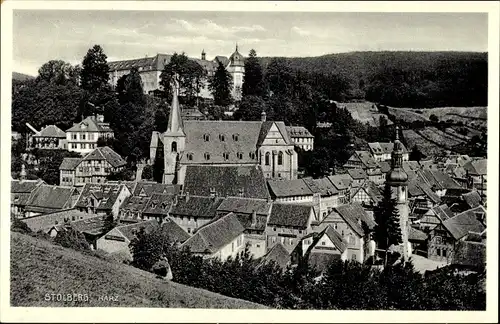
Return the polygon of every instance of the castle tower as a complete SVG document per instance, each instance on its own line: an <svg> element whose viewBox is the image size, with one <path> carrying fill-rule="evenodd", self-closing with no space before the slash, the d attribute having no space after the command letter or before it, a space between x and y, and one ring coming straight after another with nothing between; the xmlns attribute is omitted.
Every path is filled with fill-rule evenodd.
<svg viewBox="0 0 500 324"><path fill-rule="evenodd" d="M403 258L404 262L408 260L412 253L410 244L408 240L410 227L409 220L409 212L407 188L408 184L408 176L403 168L403 153L402 144L399 140L399 127L396 127L396 131L393 150L392 152L391 169L386 176L386 185L390 186L392 190L392 196L396 201L397 205L396 205L399 215L400 225L402 237Z"/></svg>
<svg viewBox="0 0 500 324"><path fill-rule="evenodd" d="M169 118L167 129L163 135L164 155L165 166L163 183L171 184L175 182L179 154L185 149L185 138L186 136L183 129L183 122L182 120L178 97L179 91L179 86L177 76L174 76L174 84L173 95Z"/></svg>
<svg viewBox="0 0 500 324"><path fill-rule="evenodd" d="M201 55L201 60L206 60L206 54L203 48Z"/></svg>
<svg viewBox="0 0 500 324"><path fill-rule="evenodd" d="M231 75L233 80L233 86L232 95L235 100L241 100L241 92L243 83L244 67L244 56L239 53L238 49L238 45L236 44L235 52L231 55L229 59L230 63L228 67L228 71Z"/></svg>

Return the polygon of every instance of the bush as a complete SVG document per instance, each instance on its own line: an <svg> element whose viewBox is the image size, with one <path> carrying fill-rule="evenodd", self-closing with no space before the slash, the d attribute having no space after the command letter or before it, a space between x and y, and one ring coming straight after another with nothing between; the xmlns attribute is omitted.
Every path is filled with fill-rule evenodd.
<svg viewBox="0 0 500 324"><path fill-rule="evenodd" d="M68 226L58 232L58 233L54 240L54 243L60 245L64 247L73 249L79 251L87 251L91 249L83 234L73 229L72 227Z"/></svg>
<svg viewBox="0 0 500 324"><path fill-rule="evenodd" d="M431 114L429 118L431 122L435 123L439 122L439 119L435 114Z"/></svg>
<svg viewBox="0 0 500 324"><path fill-rule="evenodd" d="M27 224L16 218L13 218L11 221L11 231L20 233L24 234L28 234L32 233L32 231L28 226Z"/></svg>

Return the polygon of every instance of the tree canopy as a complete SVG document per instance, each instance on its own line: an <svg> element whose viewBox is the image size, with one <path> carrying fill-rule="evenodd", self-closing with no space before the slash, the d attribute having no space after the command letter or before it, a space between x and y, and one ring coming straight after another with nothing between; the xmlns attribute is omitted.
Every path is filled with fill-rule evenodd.
<svg viewBox="0 0 500 324"><path fill-rule="evenodd" d="M90 49L89 49L82 62L82 67L81 71L80 76L81 87L85 90L94 93L99 91L109 86L108 84L109 76L109 67L107 64L107 57L100 45L95 45Z"/></svg>
<svg viewBox="0 0 500 324"><path fill-rule="evenodd" d="M231 91L232 87L232 79L231 75L220 61L218 61L216 70L213 76L209 78L209 83L208 87L211 92L214 99L214 104L220 106L226 107L230 105L232 101Z"/></svg>
<svg viewBox="0 0 500 324"><path fill-rule="evenodd" d="M262 68L258 59L256 51L253 48L249 53L249 55L245 61L245 71L243 79L242 93L243 97L248 96L257 96L262 97L266 95L266 87L264 82L264 78Z"/></svg>

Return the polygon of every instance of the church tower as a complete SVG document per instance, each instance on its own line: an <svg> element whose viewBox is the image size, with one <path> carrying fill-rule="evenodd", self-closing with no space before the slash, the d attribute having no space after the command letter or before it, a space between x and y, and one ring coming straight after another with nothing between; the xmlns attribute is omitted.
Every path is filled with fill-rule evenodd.
<svg viewBox="0 0 500 324"><path fill-rule="evenodd" d="M175 183L178 165L179 155L185 148L185 136L178 97L179 91L179 84L176 75L174 78L174 84L173 95L167 129L163 135L164 153L165 168L164 171L163 183L170 184Z"/></svg>
<svg viewBox="0 0 500 324"><path fill-rule="evenodd" d="M399 127L397 126L392 154L391 165L391 170L387 173L386 180L386 185L390 186L392 190L392 197L396 200L400 223L401 232L402 236L403 260L407 261L412 254L411 247L408 239L410 227L409 220L409 212L407 188L408 184L408 176L403 168L403 151L402 144L399 140Z"/></svg>

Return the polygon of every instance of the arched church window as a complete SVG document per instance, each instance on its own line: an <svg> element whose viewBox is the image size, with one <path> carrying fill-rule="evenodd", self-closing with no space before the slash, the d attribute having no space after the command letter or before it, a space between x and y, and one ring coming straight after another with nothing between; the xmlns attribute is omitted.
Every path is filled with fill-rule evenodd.
<svg viewBox="0 0 500 324"><path fill-rule="evenodd" d="M225 141L225 136L222 134L220 134L219 137L220 141Z"/></svg>
<svg viewBox="0 0 500 324"><path fill-rule="evenodd" d="M240 159L240 161L243 157L243 153L239 152L237 154L238 159Z"/></svg>
<svg viewBox="0 0 500 324"><path fill-rule="evenodd" d="M234 141L238 141L239 137L239 135L237 134L233 134L233 136L232 136Z"/></svg>
<svg viewBox="0 0 500 324"><path fill-rule="evenodd" d="M204 134L203 137L204 141L207 142L210 140L210 135L208 134Z"/></svg>
<svg viewBox="0 0 500 324"><path fill-rule="evenodd" d="M278 165L283 165L283 153L281 150L278 154Z"/></svg>
<svg viewBox="0 0 500 324"><path fill-rule="evenodd" d="M265 165L270 165L270 153L268 152L266 152L265 157Z"/></svg>
<svg viewBox="0 0 500 324"><path fill-rule="evenodd" d="M205 153L204 156L205 160L210 160L210 154L209 153Z"/></svg>
<svg viewBox="0 0 500 324"><path fill-rule="evenodd" d="M249 156L251 159L255 159L255 153L254 152L250 152L249 155Z"/></svg>
<svg viewBox="0 0 500 324"><path fill-rule="evenodd" d="M190 161L194 160L193 159L193 153L188 153L187 155L187 159Z"/></svg>
<svg viewBox="0 0 500 324"><path fill-rule="evenodd" d="M177 144L174 140L171 145L171 152L177 152Z"/></svg>

